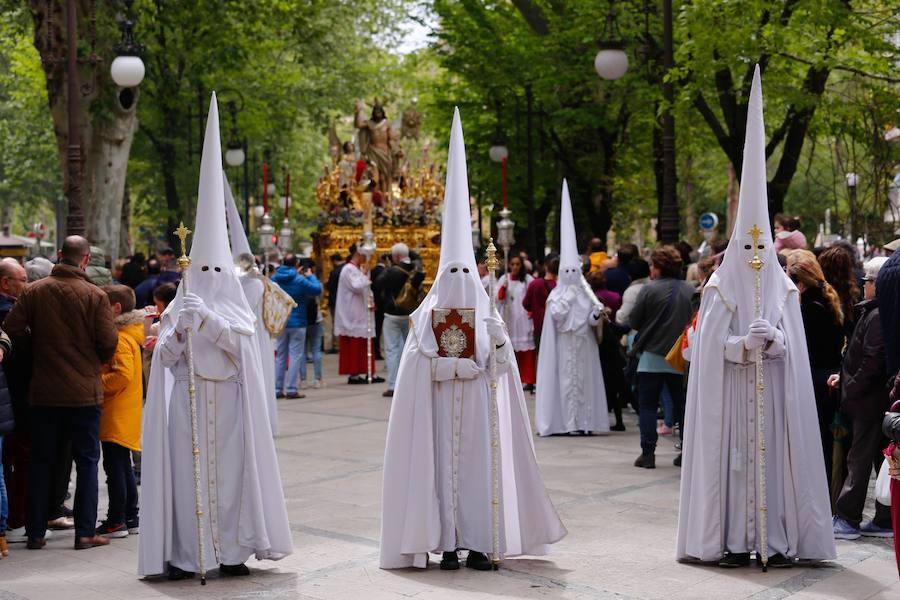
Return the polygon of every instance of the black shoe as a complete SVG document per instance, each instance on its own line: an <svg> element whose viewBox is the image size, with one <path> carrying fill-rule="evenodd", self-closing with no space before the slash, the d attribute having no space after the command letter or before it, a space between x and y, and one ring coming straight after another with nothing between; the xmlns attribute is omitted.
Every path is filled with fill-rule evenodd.
<svg viewBox="0 0 900 600"><path fill-rule="evenodd" d="M171 581L178 581L188 579L194 579L195 573L186 571L174 566L170 565L168 568L167 578Z"/></svg>
<svg viewBox="0 0 900 600"><path fill-rule="evenodd" d="M655 454L651 453L643 453L635 460L634 465L636 467L650 469L655 469Z"/></svg>
<svg viewBox="0 0 900 600"><path fill-rule="evenodd" d="M470 550L466 561L466 567L476 570L483 571L489 571L493 569L492 563L485 554L473 551Z"/></svg>
<svg viewBox="0 0 900 600"><path fill-rule="evenodd" d="M624 424L620 423L618 423L610 427L611 431L615 431L619 432L626 431Z"/></svg>
<svg viewBox="0 0 900 600"><path fill-rule="evenodd" d="M718 566L724 568L735 568L750 566L750 553L729 553L719 560Z"/></svg>
<svg viewBox="0 0 900 600"><path fill-rule="evenodd" d="M767 567L776 568L790 568L794 565L793 560L780 553L770 556L768 559ZM762 566L761 558L757 554L757 562L758 566Z"/></svg>
<svg viewBox="0 0 900 600"><path fill-rule="evenodd" d="M366 384L366 378L358 375L348 377L348 384L353 385Z"/></svg>
<svg viewBox="0 0 900 600"><path fill-rule="evenodd" d="M126 524L129 534L139 534L139 517L132 518L126 518Z"/></svg>
<svg viewBox="0 0 900 600"><path fill-rule="evenodd" d="M379 376L373 375L371 381L371 383L381 383L386 382L384 378Z"/></svg>
<svg viewBox="0 0 900 600"><path fill-rule="evenodd" d="M452 552L443 552L442 557L440 564L440 570L457 570L460 568L458 554L455 550Z"/></svg>
<svg viewBox="0 0 900 600"><path fill-rule="evenodd" d="M532 384L525 384L523 387L523 391L528 392L533 392L535 388L536 387Z"/></svg>
<svg viewBox="0 0 900 600"><path fill-rule="evenodd" d="M682 455L680 452L673 460L673 465L677 467L681 467L682 465Z"/></svg>
<svg viewBox="0 0 900 600"><path fill-rule="evenodd" d="M286 395L282 392L278 392L276 395L276 399L282 399L286 398Z"/></svg>
<svg viewBox="0 0 900 600"><path fill-rule="evenodd" d="M26 544L26 548L30 550L38 550L43 548L46 544L45 538L32 538L28 537Z"/></svg>
<svg viewBox="0 0 900 600"><path fill-rule="evenodd" d="M382 396L388 398L393 397L394 393L394 390L388 390L384 392L383 392Z"/></svg>
<svg viewBox="0 0 900 600"><path fill-rule="evenodd" d="M245 564L230 565L220 564L219 571L222 576L234 577L237 576L246 576L250 575L250 570Z"/></svg>

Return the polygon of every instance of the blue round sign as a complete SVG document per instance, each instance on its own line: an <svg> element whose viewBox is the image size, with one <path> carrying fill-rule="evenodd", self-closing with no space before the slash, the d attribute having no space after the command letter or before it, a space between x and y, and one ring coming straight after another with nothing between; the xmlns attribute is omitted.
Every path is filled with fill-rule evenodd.
<svg viewBox="0 0 900 600"><path fill-rule="evenodd" d="M709 212L702 214L699 218L699 227L704 231L708 231L712 230L716 228L719 220L717 215L714 213Z"/></svg>

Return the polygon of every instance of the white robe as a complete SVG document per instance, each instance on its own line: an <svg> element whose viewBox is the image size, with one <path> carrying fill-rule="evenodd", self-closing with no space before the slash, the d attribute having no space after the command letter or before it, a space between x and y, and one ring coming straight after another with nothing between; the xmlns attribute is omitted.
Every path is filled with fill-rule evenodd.
<svg viewBox="0 0 900 600"><path fill-rule="evenodd" d="M278 560L294 551L267 412L262 400L264 392L258 346L251 336L238 332L224 317L212 312L194 335L195 377L201 463L201 489L205 546L204 559L207 571L221 564L240 564L254 555L259 559ZM139 539L138 573L143 576L162 574L169 564L191 572L199 571L199 560L191 434L191 425L184 338L180 341L174 331L174 315L169 311L163 314L160 338L156 346L144 414L143 435L141 516L145 526Z"/></svg>
<svg viewBox="0 0 900 600"><path fill-rule="evenodd" d="M262 374L265 387L265 397L272 434L274 437L278 432L278 417L275 384L275 374L274 349L271 336L265 326L263 318L263 298L265 286L259 275L252 273L245 273L239 277L243 291L256 318L256 326L255 337L258 344L262 368Z"/></svg>
<svg viewBox="0 0 900 600"><path fill-rule="evenodd" d="M501 301L501 313L506 323L513 350L517 353L535 349L534 330L534 325L531 317L522 305L528 285L534 278L528 274L525 281L513 280L508 282L505 299ZM507 284L507 276L503 275L497 285L498 289Z"/></svg>
<svg viewBox="0 0 900 600"><path fill-rule="evenodd" d="M716 561L727 552L750 552L760 550L761 524L757 513L761 499L758 477L757 424L754 353L744 351L744 333L737 327L737 315L722 297L715 276L704 293L691 351L692 364L688 389L677 545L678 560ZM835 552L829 499L797 289L787 294L781 307L766 315L777 329L776 338L764 353L767 529L769 555L780 553L789 557L815 560L834 559Z"/></svg>
<svg viewBox="0 0 900 600"><path fill-rule="evenodd" d="M606 432L610 431L606 394L598 348L593 328L600 320L593 318L593 309L580 303L561 302L565 289L558 285L548 298L541 339L541 350L539 354L535 406L535 418L538 434L544 436L579 431Z"/></svg>
<svg viewBox="0 0 900 600"><path fill-rule="evenodd" d="M341 270L337 292L334 331L335 335L361 338L374 337L374 316L370 324L370 312L368 308L368 300L370 292L370 279L354 263L348 262Z"/></svg>
<svg viewBox="0 0 900 600"><path fill-rule="evenodd" d="M464 548L490 554L492 550L490 411L490 389L486 372L471 380L454 380L452 363L431 362L437 355L423 349L411 328L402 360L390 418L385 454L380 567L387 569L426 566L427 553ZM562 539L567 533L546 493L537 465L522 389L515 363L508 351L500 353L498 392L500 444L501 553L505 556L548 554L550 545Z"/></svg>

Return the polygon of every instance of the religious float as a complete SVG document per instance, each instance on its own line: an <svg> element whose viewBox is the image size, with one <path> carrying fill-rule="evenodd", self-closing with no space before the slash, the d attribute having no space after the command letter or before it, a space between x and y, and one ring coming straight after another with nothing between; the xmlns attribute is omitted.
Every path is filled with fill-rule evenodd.
<svg viewBox="0 0 900 600"><path fill-rule="evenodd" d="M374 267L380 254L389 252L392 245L399 242L407 244L418 256L426 276L425 284L429 286L434 279L439 262L441 206L444 192L443 173L429 157L428 142L419 143L419 126L421 118L414 105L404 112L398 124L389 122L377 100L369 119L364 117L362 104L358 102L353 122L356 130L354 141L340 142L334 127L330 131L330 151L332 162L318 182L316 192L319 210L317 231L313 233L314 254L319 259L323 280L327 280L332 268L330 257L336 253L345 258L351 245L356 244L369 257L369 268Z"/></svg>

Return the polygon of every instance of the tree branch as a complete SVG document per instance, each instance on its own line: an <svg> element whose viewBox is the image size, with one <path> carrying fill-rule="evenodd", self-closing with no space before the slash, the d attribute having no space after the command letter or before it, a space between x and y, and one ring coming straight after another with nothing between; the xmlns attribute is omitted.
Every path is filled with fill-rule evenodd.
<svg viewBox="0 0 900 600"><path fill-rule="evenodd" d="M711 108L701 93L694 97L693 103L712 131L722 149L728 157L734 163L736 159L739 163L739 157L734 157L731 148L731 138L717 119Z"/></svg>
<svg viewBox="0 0 900 600"><path fill-rule="evenodd" d="M871 79L891 83L900 83L900 78L891 77L868 73L857 68L837 65L831 67L831 70L847 72ZM811 66L816 66L813 62L791 54L783 52L776 52L777 55L797 62Z"/></svg>
<svg viewBox="0 0 900 600"><path fill-rule="evenodd" d="M511 0L513 5L516 7L523 18L528 24L534 33L540 36L547 36L550 32L550 24L543 11L533 0Z"/></svg>

